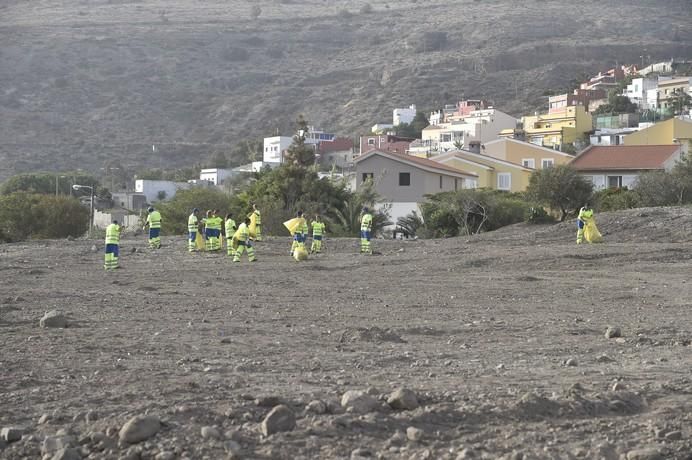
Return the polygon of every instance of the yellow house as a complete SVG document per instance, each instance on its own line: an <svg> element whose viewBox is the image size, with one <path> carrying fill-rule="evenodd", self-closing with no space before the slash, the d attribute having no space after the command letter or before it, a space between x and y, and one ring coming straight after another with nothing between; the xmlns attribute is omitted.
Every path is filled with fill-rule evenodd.
<svg viewBox="0 0 692 460"><path fill-rule="evenodd" d="M513 163L518 164L531 169L543 169L557 165L567 164L574 159L573 155L556 150L525 142L514 139L506 138L500 138L484 144L481 147L481 153L488 156Z"/></svg>
<svg viewBox="0 0 692 460"><path fill-rule="evenodd" d="M511 192L521 192L527 188L531 174L534 170L521 165L485 155L461 150L456 150L432 157L432 160L463 171L472 172L478 176L475 187L501 190Z"/></svg>
<svg viewBox="0 0 692 460"><path fill-rule="evenodd" d="M686 147L688 152L692 151L692 122L675 118L658 123L648 128L635 132L624 137L624 145L666 145L679 144Z"/></svg>
<svg viewBox="0 0 692 460"><path fill-rule="evenodd" d="M593 127L593 123L591 115L587 112L583 106L568 106L561 110L552 113L529 116L522 117L523 129L523 134L527 142L538 145L557 149L561 149L564 144L570 144L574 142L586 133L592 131Z"/></svg>

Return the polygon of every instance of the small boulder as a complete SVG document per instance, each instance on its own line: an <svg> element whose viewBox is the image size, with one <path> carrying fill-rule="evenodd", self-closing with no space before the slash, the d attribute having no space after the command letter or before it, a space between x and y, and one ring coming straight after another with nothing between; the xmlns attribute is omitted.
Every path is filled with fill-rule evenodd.
<svg viewBox="0 0 692 460"><path fill-rule="evenodd" d="M306 411L316 414L325 414L327 411L327 406L323 401L317 400L312 400L306 407Z"/></svg>
<svg viewBox="0 0 692 460"><path fill-rule="evenodd" d="M295 416L292 410L288 407L284 405L278 405L272 409L262 422L261 425L261 431L264 436L269 436L275 433L293 430L296 424Z"/></svg>
<svg viewBox="0 0 692 460"><path fill-rule="evenodd" d="M565 366L570 367L574 367L578 366L578 361L574 358L568 358L564 363Z"/></svg>
<svg viewBox="0 0 692 460"><path fill-rule="evenodd" d="M242 449L241 445L237 442L233 440L228 440L223 443L225 451L228 453L231 458L235 458L240 455Z"/></svg>
<svg viewBox="0 0 692 460"><path fill-rule="evenodd" d="M663 460L664 457L661 454L656 448L643 448L629 451L626 456L627 460Z"/></svg>
<svg viewBox="0 0 692 460"><path fill-rule="evenodd" d="M361 414L371 412L379 407L379 402L366 392L358 390L349 390L343 394L341 401L341 405L344 409Z"/></svg>
<svg viewBox="0 0 692 460"><path fill-rule="evenodd" d="M216 440L221 438L221 434L220 432L216 427L212 426L205 426L201 428L201 434L204 439L212 439Z"/></svg>
<svg viewBox="0 0 692 460"><path fill-rule="evenodd" d="M350 459L353 460L360 460L372 458L374 457L372 452L370 449L364 448L361 447L356 449L351 452Z"/></svg>
<svg viewBox="0 0 692 460"><path fill-rule="evenodd" d="M76 440L73 436L67 435L58 435L54 436L49 436L44 439L42 447L42 455L51 455L58 451L63 449L67 449L72 447L76 447Z"/></svg>
<svg viewBox="0 0 692 460"><path fill-rule="evenodd" d="M40 327L47 328L66 328L68 324L67 319L63 313L57 310L52 310L45 313L43 317L40 320Z"/></svg>
<svg viewBox="0 0 692 460"><path fill-rule="evenodd" d="M138 443L147 439L155 435L159 431L161 426L160 421L157 417L146 415L148 416L143 416L139 415L132 418L124 424L119 432L119 439L123 442L131 444Z"/></svg>
<svg viewBox="0 0 692 460"><path fill-rule="evenodd" d="M669 432L665 435L665 439L672 441L674 441L681 440L683 436L681 431L675 430L677 431L673 431Z"/></svg>
<svg viewBox="0 0 692 460"><path fill-rule="evenodd" d="M605 332L605 337L608 339L621 337L621 331L620 327L608 326Z"/></svg>
<svg viewBox="0 0 692 460"><path fill-rule="evenodd" d="M401 388L395 391L387 398L387 402L392 409L399 410L413 410L419 407L419 403L416 395L412 390Z"/></svg>
<svg viewBox="0 0 692 460"><path fill-rule="evenodd" d="M420 429L412 426L407 428L406 433L407 439L413 442L419 442L423 438L424 432Z"/></svg>
<svg viewBox="0 0 692 460"><path fill-rule="evenodd" d="M0 438L8 443L10 443L21 440L23 434L23 430L19 428L15 427L5 427L0 430Z"/></svg>

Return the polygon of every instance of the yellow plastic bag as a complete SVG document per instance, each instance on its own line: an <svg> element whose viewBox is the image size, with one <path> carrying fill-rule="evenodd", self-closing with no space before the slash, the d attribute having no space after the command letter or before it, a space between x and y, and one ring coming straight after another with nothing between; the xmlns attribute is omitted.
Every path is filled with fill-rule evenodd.
<svg viewBox="0 0 692 460"><path fill-rule="evenodd" d="M287 228L291 235L295 234L296 232L301 230L306 223L306 219L301 217L297 217L284 222L284 226Z"/></svg>
<svg viewBox="0 0 692 460"><path fill-rule="evenodd" d="M590 243L599 243L603 242L603 238L597 227L593 218L585 221L584 236L585 240Z"/></svg>
<svg viewBox="0 0 692 460"><path fill-rule="evenodd" d="M205 242L204 238L201 233L202 232L197 232L195 241L196 249L200 251L206 250L205 249Z"/></svg>
<svg viewBox="0 0 692 460"><path fill-rule="evenodd" d="M248 229L249 237L253 239L256 237L256 230L257 222L256 224L257 216L254 212L250 215L250 224L248 225Z"/></svg>
<svg viewBox="0 0 692 460"><path fill-rule="evenodd" d="M306 248L302 245L299 245L293 252L293 256L296 261L302 261L307 260L308 256L308 252Z"/></svg>

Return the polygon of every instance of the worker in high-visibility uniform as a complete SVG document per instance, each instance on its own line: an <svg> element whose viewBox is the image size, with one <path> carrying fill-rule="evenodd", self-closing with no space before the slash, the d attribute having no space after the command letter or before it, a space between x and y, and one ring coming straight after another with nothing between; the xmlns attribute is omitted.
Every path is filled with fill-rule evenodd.
<svg viewBox="0 0 692 460"><path fill-rule="evenodd" d="M208 236L207 247L207 251L218 251L221 249L220 238L221 234L221 230L223 222L222 218L218 216L218 210L213 210L210 217L206 219L206 227Z"/></svg>
<svg viewBox="0 0 692 460"><path fill-rule="evenodd" d="M117 220L113 220L112 223L107 226L105 240L105 249L104 270L110 270L118 268L119 248L120 232L121 230Z"/></svg>
<svg viewBox="0 0 692 460"><path fill-rule="evenodd" d="M372 254L371 246L370 245L373 217L368 208L364 206L363 211L360 220L361 224L360 231L360 252L367 254Z"/></svg>
<svg viewBox="0 0 692 460"><path fill-rule="evenodd" d="M311 224L312 230L312 242L310 252L313 253L320 253L322 248L322 241L325 235L325 223L321 221L321 217L316 214L315 219Z"/></svg>
<svg viewBox="0 0 692 460"><path fill-rule="evenodd" d="M580 209L577 220L577 237L576 244L582 244L584 237L584 230L587 223L586 220L593 218L593 211L587 203L585 206Z"/></svg>
<svg viewBox="0 0 692 460"><path fill-rule="evenodd" d="M302 219L302 221L298 228L294 231L292 244L290 253L291 257L298 246L304 246L306 240L308 235L308 228L307 221L304 219L302 210L299 210L296 215L298 219Z"/></svg>
<svg viewBox="0 0 692 460"><path fill-rule="evenodd" d="M196 240L198 229L199 220L198 218L199 208L193 208L192 212L188 218L188 231L189 235L188 242L188 252L196 252Z"/></svg>
<svg viewBox="0 0 692 460"><path fill-rule="evenodd" d="M227 256L233 256L236 250L233 246L233 236L237 229L236 222L232 218L232 213L227 213L225 220L225 229L227 252Z"/></svg>
<svg viewBox="0 0 692 460"><path fill-rule="evenodd" d="M261 220L261 214L257 207L257 206L254 202L252 205L253 211L248 215L252 220L254 215L255 227L255 241L262 241L261 226L262 225Z"/></svg>
<svg viewBox="0 0 692 460"><path fill-rule="evenodd" d="M248 225L251 223L250 218L246 218L244 222L240 224L233 237L235 241L234 243L237 247L233 260L233 262L240 262L243 252L247 251L248 259L251 262L256 261L254 249L249 237L249 232Z"/></svg>
<svg viewBox="0 0 692 460"><path fill-rule="evenodd" d="M161 240L160 236L161 226L162 221L160 213L152 207L148 207L148 214L144 229L149 228L149 244L150 248L155 249L159 249L161 246Z"/></svg>

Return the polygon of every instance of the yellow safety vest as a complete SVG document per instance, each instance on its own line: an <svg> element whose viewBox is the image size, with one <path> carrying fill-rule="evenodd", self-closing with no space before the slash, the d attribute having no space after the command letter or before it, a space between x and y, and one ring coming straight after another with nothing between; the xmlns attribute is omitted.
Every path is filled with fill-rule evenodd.
<svg viewBox="0 0 692 460"><path fill-rule="evenodd" d="M191 214L188 219L188 231L191 233L197 232L198 223L198 219L196 215L192 214Z"/></svg>
<svg viewBox="0 0 692 460"><path fill-rule="evenodd" d="M147 222L152 229L161 228L161 216L159 212L157 211L152 211L147 217Z"/></svg>
<svg viewBox="0 0 692 460"><path fill-rule="evenodd" d="M113 223L107 226L106 231L105 244L119 244L120 228L117 224L113 224Z"/></svg>

